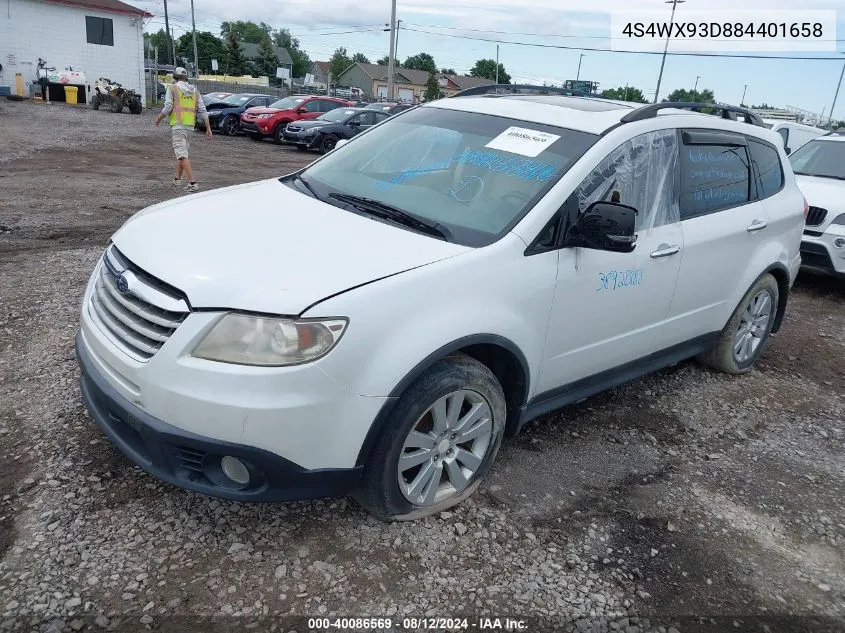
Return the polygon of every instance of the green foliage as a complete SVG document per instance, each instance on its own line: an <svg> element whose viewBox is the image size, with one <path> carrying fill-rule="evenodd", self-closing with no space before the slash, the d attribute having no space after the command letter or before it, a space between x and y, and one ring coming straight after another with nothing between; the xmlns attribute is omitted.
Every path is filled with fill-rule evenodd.
<svg viewBox="0 0 845 633"><path fill-rule="evenodd" d="M409 69L425 71L432 73L437 73L437 67L433 58L430 54L422 52L407 58L402 67Z"/></svg>
<svg viewBox="0 0 845 633"><path fill-rule="evenodd" d="M354 63L370 63L368 58L362 53L357 52L352 56L351 61Z"/></svg>
<svg viewBox="0 0 845 633"><path fill-rule="evenodd" d="M235 22L224 21L221 25L221 35L224 40L228 41L231 33L234 31L240 41L257 44L260 44L263 39L272 34L272 28L263 22L259 24L249 21L233 21Z"/></svg>
<svg viewBox="0 0 845 633"><path fill-rule="evenodd" d="M452 68L441 68L440 71L441 74L457 75L458 73Z"/></svg>
<svg viewBox="0 0 845 633"><path fill-rule="evenodd" d="M272 36L275 45L287 49L292 59L292 73L294 77L302 77L309 72L311 65L311 61L307 53L300 48L300 44L298 39L292 37L290 31L286 28L281 28L273 31Z"/></svg>
<svg viewBox="0 0 845 633"><path fill-rule="evenodd" d="M484 78L496 81L496 61L492 59L478 59L470 72L470 76ZM499 63L498 84L510 84L511 76L505 71L505 67Z"/></svg>
<svg viewBox="0 0 845 633"><path fill-rule="evenodd" d="M697 91L682 89L677 89L668 95L664 102L687 102L710 103L716 103L713 91L708 89L697 90Z"/></svg>
<svg viewBox="0 0 845 633"><path fill-rule="evenodd" d="M389 64L389 56L385 55L385 56L377 60L375 63L379 65L388 66Z"/></svg>
<svg viewBox="0 0 845 633"><path fill-rule="evenodd" d="M638 103L649 103L640 89L630 86L622 86L622 87L606 89L601 92L601 96L614 99Z"/></svg>
<svg viewBox="0 0 845 633"><path fill-rule="evenodd" d="M226 74L239 76L244 74L248 68L243 53L240 48L239 37L236 30L230 28L226 42Z"/></svg>
<svg viewBox="0 0 845 633"><path fill-rule="evenodd" d="M221 66L225 63L227 53L226 48L222 40L209 31L202 32L198 31L196 35L197 41L198 61L200 71L206 73L212 73L211 60L216 58ZM179 37L176 44L177 52L177 56L184 57L193 62L193 42L191 33L186 33Z"/></svg>
<svg viewBox="0 0 845 633"><path fill-rule="evenodd" d="M164 29L159 29L159 31L152 33L144 33L145 42L149 42L150 48L149 55L152 60L154 57L153 47L158 47L158 64L173 64L172 53L168 36Z"/></svg>
<svg viewBox="0 0 845 633"><path fill-rule="evenodd" d="M336 49L329 61L330 65L331 80L333 84L337 82L340 74L349 68L352 64L352 59L348 56L346 48L342 47Z"/></svg>
<svg viewBox="0 0 845 633"><path fill-rule="evenodd" d="M439 99L443 97L443 94L440 90L437 77L434 73L430 73L425 85L424 98L425 101L430 101Z"/></svg>
<svg viewBox="0 0 845 633"><path fill-rule="evenodd" d="M255 63L255 69L260 77L262 75L269 77L272 84L276 82L276 72L279 65L279 61L272 41L270 36L266 36L259 44L259 56Z"/></svg>

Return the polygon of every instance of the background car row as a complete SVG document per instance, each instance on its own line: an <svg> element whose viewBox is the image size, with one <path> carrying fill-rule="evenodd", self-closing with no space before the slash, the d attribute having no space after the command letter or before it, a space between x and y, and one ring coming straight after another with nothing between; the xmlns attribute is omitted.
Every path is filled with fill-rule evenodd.
<svg viewBox="0 0 845 633"><path fill-rule="evenodd" d="M269 138L280 144L290 144L303 151L311 149L323 152L330 151L340 139L348 139L392 115L408 109L411 105L392 102L381 102L371 103L324 96L298 95L282 98L256 93L238 93L214 92L202 96L209 115L209 122L214 130L226 135L245 134L255 141ZM197 129L205 130L205 122L197 121Z"/></svg>

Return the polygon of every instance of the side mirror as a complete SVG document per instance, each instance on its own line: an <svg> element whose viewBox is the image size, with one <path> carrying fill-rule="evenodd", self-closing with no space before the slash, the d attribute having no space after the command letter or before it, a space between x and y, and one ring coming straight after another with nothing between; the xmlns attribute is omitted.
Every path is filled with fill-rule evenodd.
<svg viewBox="0 0 845 633"><path fill-rule="evenodd" d="M587 248L625 253L632 252L635 248L637 237L635 230L636 218L638 211L634 208L629 206L611 202L597 201L590 205L579 218L576 226L577 234L583 241L581 245Z"/></svg>
<svg viewBox="0 0 845 633"><path fill-rule="evenodd" d="M297 113L303 114L301 113L307 113L308 111L307 107L303 106L300 107L296 109Z"/></svg>
<svg viewBox="0 0 845 633"><path fill-rule="evenodd" d="M335 146L335 150L336 149L344 145L349 142L348 139L340 139L336 142Z"/></svg>

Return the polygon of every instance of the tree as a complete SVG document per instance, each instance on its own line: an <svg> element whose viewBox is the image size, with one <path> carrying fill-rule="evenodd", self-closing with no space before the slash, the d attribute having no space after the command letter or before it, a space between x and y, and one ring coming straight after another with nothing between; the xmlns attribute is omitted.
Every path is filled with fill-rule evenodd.
<svg viewBox="0 0 845 633"><path fill-rule="evenodd" d="M713 91L708 89L704 89L695 91L682 89L677 89L668 95L664 102L687 102L710 103L715 103L715 97Z"/></svg>
<svg viewBox="0 0 845 633"><path fill-rule="evenodd" d="M347 53L346 48L340 47L334 51L334 53L329 61L331 78L332 82L336 84L340 75L352 65L352 62Z"/></svg>
<svg viewBox="0 0 845 633"><path fill-rule="evenodd" d="M300 48L299 40L291 36L290 31L286 28L281 28L273 31L272 36L274 45L287 49L292 59L292 74L296 77L302 77L309 72L311 65L311 61L307 53Z"/></svg>
<svg viewBox="0 0 845 633"><path fill-rule="evenodd" d="M470 72L470 76L489 79L494 81L497 79L496 74L496 61L492 59L478 59ZM510 84L511 77L505 70L504 66L500 63L498 67L498 84Z"/></svg>
<svg viewBox="0 0 845 633"><path fill-rule="evenodd" d="M226 73L232 75L243 75L246 70L246 64L243 52L241 50L238 34L236 30L230 28L226 43Z"/></svg>
<svg viewBox="0 0 845 633"><path fill-rule="evenodd" d="M638 88L627 86L622 87L606 89L601 92L601 96L614 99L638 103L647 103L649 102L645 97L642 91Z"/></svg>
<svg viewBox="0 0 845 633"><path fill-rule="evenodd" d="M408 57L402 67L409 69L425 71L432 73L437 73L437 67L433 58L430 54L422 52L412 56Z"/></svg>
<svg viewBox="0 0 845 633"><path fill-rule="evenodd" d="M774 109L774 106L772 106L764 102L765 103L763 103L759 105L753 105L752 104L751 109Z"/></svg>
<svg viewBox="0 0 845 633"><path fill-rule="evenodd" d="M213 71L211 64L211 59L217 59L220 65L223 65L226 59L226 46L220 39L212 33L207 31L203 32L197 32L197 40L198 62L200 71L208 73ZM191 33L184 33L177 41L176 47L178 56L182 56L188 58L192 63L193 59L193 43Z"/></svg>
<svg viewBox="0 0 845 633"><path fill-rule="evenodd" d="M239 21L231 22L225 21L221 23L221 35L223 39L228 41L231 32L235 32L240 41L257 44L260 44L265 37L272 35L272 28L265 23L256 24L250 21Z"/></svg>
<svg viewBox="0 0 845 633"><path fill-rule="evenodd" d="M375 62L378 65L388 66L389 64L389 56L385 55L385 56L379 59Z"/></svg>
<svg viewBox="0 0 845 633"><path fill-rule="evenodd" d="M279 65L279 61L272 41L270 37L266 36L259 44L258 58L255 64L255 69L260 75L264 75L271 79L271 83L275 83L276 71Z"/></svg>
<svg viewBox="0 0 845 633"><path fill-rule="evenodd" d="M352 56L351 61L354 63L365 63L370 64L369 60L363 53L357 52Z"/></svg>
<svg viewBox="0 0 845 633"><path fill-rule="evenodd" d="M152 33L144 33L145 42L149 42L150 48L149 54L150 58L154 58L153 46L158 48L158 64L173 64L171 48L168 36L164 29L159 29L159 31Z"/></svg>
<svg viewBox="0 0 845 633"><path fill-rule="evenodd" d="M441 74L456 75L457 75L457 72L452 68L441 68L440 71Z"/></svg>
<svg viewBox="0 0 845 633"><path fill-rule="evenodd" d="M425 85L424 98L425 101L431 101L439 99L443 97L443 94L440 90L437 76L433 73L429 73L429 75Z"/></svg>

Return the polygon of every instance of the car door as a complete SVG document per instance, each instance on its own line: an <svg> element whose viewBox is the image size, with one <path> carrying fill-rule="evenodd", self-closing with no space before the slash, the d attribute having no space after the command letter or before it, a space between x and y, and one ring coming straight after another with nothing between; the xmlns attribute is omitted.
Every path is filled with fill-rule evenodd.
<svg viewBox="0 0 845 633"><path fill-rule="evenodd" d="M306 107L306 112L300 114L300 119L308 120L316 118L322 114L321 107L321 100L317 99L313 99L304 104L305 109Z"/></svg>
<svg viewBox="0 0 845 633"><path fill-rule="evenodd" d="M677 189L678 138L675 130L660 130L635 137L610 153L577 188L565 203L564 212L570 215L583 213L593 202L604 201L626 204L637 209L637 242L633 253L617 253L581 247L560 249L558 275L537 392L547 392L643 358L663 347L657 336L668 314L676 284L684 243L678 215Z"/></svg>
<svg viewBox="0 0 845 633"><path fill-rule="evenodd" d="M709 130L691 129L681 131L679 208L684 239L684 247L677 287L663 337L672 345L714 335L722 330L736 306L739 283L757 250L764 247L769 217L766 206L758 200L752 183L746 137L738 133Z"/></svg>

